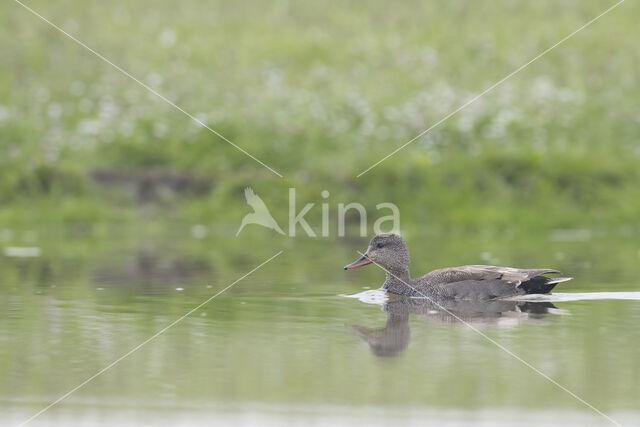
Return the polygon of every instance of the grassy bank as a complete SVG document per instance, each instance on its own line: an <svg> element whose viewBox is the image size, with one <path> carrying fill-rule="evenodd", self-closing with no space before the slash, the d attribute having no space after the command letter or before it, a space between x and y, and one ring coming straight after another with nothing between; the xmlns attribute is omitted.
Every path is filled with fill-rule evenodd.
<svg viewBox="0 0 640 427"><path fill-rule="evenodd" d="M3 62L0 72L0 222L7 225L133 222L237 223L247 211L242 190L251 185L271 208L276 219L286 222L287 188L296 186L300 203L323 202L319 192L329 190L331 207L356 200L374 211L376 203L393 202L400 206L404 224L415 226L426 223L467 227L571 227L635 223L640 206L640 159L637 72L640 54L636 48L638 4L627 2L359 179L356 175L486 88L603 11L609 5L601 2L503 1L486 5L473 2L414 3L390 10L386 3L317 5L311 2L239 3L188 1L177 10L172 2L65 2L55 5L35 0L31 6L285 176L282 180L18 6L9 2L1 6Z"/></svg>

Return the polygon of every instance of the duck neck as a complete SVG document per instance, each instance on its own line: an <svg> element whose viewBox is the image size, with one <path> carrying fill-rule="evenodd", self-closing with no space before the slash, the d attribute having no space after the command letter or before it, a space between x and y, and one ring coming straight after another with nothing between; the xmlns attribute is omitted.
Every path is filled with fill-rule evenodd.
<svg viewBox="0 0 640 427"><path fill-rule="evenodd" d="M386 268L386 279L383 288L391 292L401 295L409 295L413 293L411 287L410 276L408 266L403 268Z"/></svg>

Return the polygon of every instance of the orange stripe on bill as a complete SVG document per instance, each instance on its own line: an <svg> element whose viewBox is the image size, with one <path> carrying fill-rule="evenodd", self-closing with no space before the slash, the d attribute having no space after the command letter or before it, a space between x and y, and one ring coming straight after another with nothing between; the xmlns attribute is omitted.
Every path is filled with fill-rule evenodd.
<svg viewBox="0 0 640 427"><path fill-rule="evenodd" d="M366 265L370 264L373 262L365 255L356 261L344 267L344 270L348 270L357 268Z"/></svg>

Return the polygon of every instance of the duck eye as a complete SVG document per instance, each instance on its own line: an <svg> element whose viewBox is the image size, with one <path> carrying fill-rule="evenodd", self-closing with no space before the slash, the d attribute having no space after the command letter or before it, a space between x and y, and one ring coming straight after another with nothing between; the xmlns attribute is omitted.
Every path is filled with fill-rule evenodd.
<svg viewBox="0 0 640 427"><path fill-rule="evenodd" d="M384 245L383 243L379 243L375 246L378 248L382 248Z"/></svg>

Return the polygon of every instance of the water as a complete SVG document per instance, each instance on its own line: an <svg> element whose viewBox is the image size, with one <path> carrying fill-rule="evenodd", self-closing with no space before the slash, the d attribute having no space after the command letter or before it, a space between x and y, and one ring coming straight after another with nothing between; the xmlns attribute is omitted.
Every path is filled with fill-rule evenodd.
<svg viewBox="0 0 640 427"><path fill-rule="evenodd" d="M274 239L267 233L242 240L221 236L196 239L179 230L169 236L117 234L96 237L74 232L55 236L40 234L27 245L18 240L5 242L11 249L0 258L0 407L3 425L18 425L281 250L280 255L89 382L27 425L209 425L213 423L242 425L387 424L497 425L554 423L608 425L609 421L497 346L496 342L598 409L624 425L640 424L640 299L638 239L613 234L595 235L590 241L559 241L544 237L534 242L485 236L444 240L408 235L413 254L412 270L416 275L437 267L498 260L501 265L555 267L574 277L553 295L518 301L434 307L423 301L392 301L376 290L383 280L377 268L345 272L340 268L357 257L367 240L355 239L346 241Z"/></svg>

